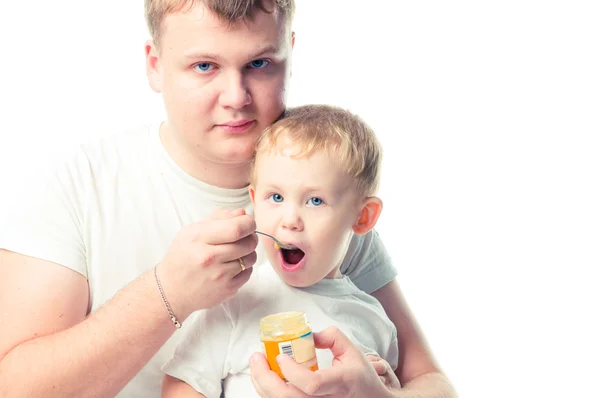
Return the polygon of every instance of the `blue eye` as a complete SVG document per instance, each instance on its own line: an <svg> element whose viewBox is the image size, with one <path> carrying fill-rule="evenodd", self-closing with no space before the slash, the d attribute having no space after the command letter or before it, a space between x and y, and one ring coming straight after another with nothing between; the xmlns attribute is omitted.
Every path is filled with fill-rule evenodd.
<svg viewBox="0 0 600 398"><path fill-rule="evenodd" d="M257 69L261 69L264 68L269 65L270 62L268 60L262 59L257 59L259 60L254 60L249 64L251 68Z"/></svg>
<svg viewBox="0 0 600 398"><path fill-rule="evenodd" d="M283 196L279 194L275 193L277 194L272 194L270 197L271 200L276 203L281 203L283 200Z"/></svg>
<svg viewBox="0 0 600 398"><path fill-rule="evenodd" d="M323 200L317 197L314 197L309 200L309 203L314 206L319 206L323 204L324 203Z"/></svg>
<svg viewBox="0 0 600 398"><path fill-rule="evenodd" d="M203 62L196 65L195 64L195 69L196 69L202 72L206 72L212 69L214 66L210 63Z"/></svg>

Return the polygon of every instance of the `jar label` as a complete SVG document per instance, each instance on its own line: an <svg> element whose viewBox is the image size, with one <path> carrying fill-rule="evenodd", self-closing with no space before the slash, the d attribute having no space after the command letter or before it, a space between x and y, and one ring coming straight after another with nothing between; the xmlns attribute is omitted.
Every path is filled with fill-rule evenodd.
<svg viewBox="0 0 600 398"><path fill-rule="evenodd" d="M309 332L295 339L284 341L263 341L265 352L271 369L277 373L283 378L283 376L276 361L277 355L282 354L288 355L293 358L296 362L305 366L311 370L314 371L318 369L314 340L312 332Z"/></svg>

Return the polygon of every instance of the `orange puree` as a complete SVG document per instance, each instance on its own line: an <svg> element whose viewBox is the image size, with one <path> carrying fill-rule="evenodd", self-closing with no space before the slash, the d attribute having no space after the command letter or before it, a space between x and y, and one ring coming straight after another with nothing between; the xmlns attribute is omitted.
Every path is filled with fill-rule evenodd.
<svg viewBox="0 0 600 398"><path fill-rule="evenodd" d="M270 368L275 372L283 379L285 379L277 363L276 358L279 354L285 354L289 355L295 359L297 363L303 364L312 371L318 370L318 366L312 331L310 325L306 320L306 315L302 312L283 312L285 313L274 314L261 319L261 339Z"/></svg>

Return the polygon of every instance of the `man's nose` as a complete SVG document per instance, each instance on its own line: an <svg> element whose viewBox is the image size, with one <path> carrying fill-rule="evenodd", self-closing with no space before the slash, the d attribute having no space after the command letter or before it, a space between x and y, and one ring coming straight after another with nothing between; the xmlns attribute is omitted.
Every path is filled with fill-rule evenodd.
<svg viewBox="0 0 600 398"><path fill-rule="evenodd" d="M223 87L219 99L220 105L226 108L241 109L245 106L251 103L251 97L244 78L243 73L235 72L224 76Z"/></svg>

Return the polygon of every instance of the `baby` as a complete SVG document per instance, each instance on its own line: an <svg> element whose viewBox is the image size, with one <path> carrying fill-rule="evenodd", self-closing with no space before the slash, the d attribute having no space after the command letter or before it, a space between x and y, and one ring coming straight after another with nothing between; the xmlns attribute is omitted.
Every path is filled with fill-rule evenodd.
<svg viewBox="0 0 600 398"><path fill-rule="evenodd" d="M381 149L374 133L361 119L349 112L333 106L311 105L287 110L280 120L264 131L257 145L249 190L254 207L257 229L297 248L292 250L281 249L269 238L260 236L269 266L258 262L248 283L242 287L235 297L216 307L196 312L185 321L181 331L184 335L173 356L163 367L166 374L163 386L163 396L219 398L222 392L229 398L258 396L252 384L249 371L249 358L255 352L263 349L260 339L260 319L268 315L290 311L303 311L314 330L322 330L332 325L342 330L364 353L377 355L388 361L393 368L397 367L398 353L396 330L377 300L359 289L340 270L353 234L365 234L373 228L382 210L382 201L375 195L378 189L381 160ZM316 350L319 369L329 367L333 358L330 350Z"/></svg>

